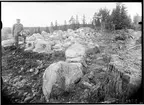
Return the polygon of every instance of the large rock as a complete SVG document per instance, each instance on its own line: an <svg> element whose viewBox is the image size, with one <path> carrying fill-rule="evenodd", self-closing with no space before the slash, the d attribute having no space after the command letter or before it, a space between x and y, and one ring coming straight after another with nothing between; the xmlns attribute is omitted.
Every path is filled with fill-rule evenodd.
<svg viewBox="0 0 144 105"><path fill-rule="evenodd" d="M28 41L26 42L25 51L32 51L34 49L35 45L34 41Z"/></svg>
<svg viewBox="0 0 144 105"><path fill-rule="evenodd" d="M36 37L32 35L33 36L26 37L26 41L35 41L36 39Z"/></svg>
<svg viewBox="0 0 144 105"><path fill-rule="evenodd" d="M71 45L65 52L66 59L68 60L72 59L76 60L77 57L79 61L79 58L81 58L85 57L86 50L84 46L78 43L74 43L76 44Z"/></svg>
<svg viewBox="0 0 144 105"><path fill-rule="evenodd" d="M47 101L49 101L50 96L52 89L53 86L55 86L64 90L64 91L68 91L72 85L74 85L75 82L83 76L82 70L82 66L81 63L68 63L63 61L59 61L59 62L51 64L45 71L43 75L43 93Z"/></svg>
<svg viewBox="0 0 144 105"><path fill-rule="evenodd" d="M1 44L2 44L3 48L4 47L12 46L14 43L15 42L14 39L10 39L6 40L3 40Z"/></svg>
<svg viewBox="0 0 144 105"><path fill-rule="evenodd" d="M95 44L91 42L87 44L86 54L88 55L91 54L95 54L100 53L100 49L99 45L95 43Z"/></svg>
<svg viewBox="0 0 144 105"><path fill-rule="evenodd" d="M34 47L33 52L44 53L51 53L51 45L47 42L43 40L39 40L35 41L35 49Z"/></svg>
<svg viewBox="0 0 144 105"><path fill-rule="evenodd" d="M110 64L114 65L117 69L122 71L125 72L122 70L124 67L124 61L120 59L120 57L118 55L114 54L112 55L111 56Z"/></svg>
<svg viewBox="0 0 144 105"><path fill-rule="evenodd" d="M1 33L1 40L6 40L14 38L13 37L13 35L11 34L7 34Z"/></svg>
<svg viewBox="0 0 144 105"><path fill-rule="evenodd" d="M61 49L62 48L62 44L60 43L58 43L54 45L53 48L56 49Z"/></svg>
<svg viewBox="0 0 144 105"><path fill-rule="evenodd" d="M142 77L141 74L141 70L140 65L141 63L139 58L138 60L138 57L141 58L141 55L140 54L134 55L135 54L138 52L136 51L135 50L131 56L130 53L126 56L125 54L125 58L123 58L115 54L111 55L111 60L109 64L112 64L118 71L122 72L130 77L130 84L137 86L140 86Z"/></svg>
<svg viewBox="0 0 144 105"><path fill-rule="evenodd" d="M69 32L69 33L74 31L72 29L68 29L67 32Z"/></svg>
<svg viewBox="0 0 144 105"><path fill-rule="evenodd" d="M44 38L41 34L37 33L38 34L34 34L32 35L36 37L36 39L44 39Z"/></svg>
<svg viewBox="0 0 144 105"><path fill-rule="evenodd" d="M43 31L40 33L44 35L49 34L47 32Z"/></svg>
<svg viewBox="0 0 144 105"><path fill-rule="evenodd" d="M134 40L138 40L141 36L141 31L136 31L132 33L132 38L133 36Z"/></svg>
<svg viewBox="0 0 144 105"><path fill-rule="evenodd" d="M63 46L64 49L66 49L73 43L69 41L66 42L64 42L62 46Z"/></svg>
<svg viewBox="0 0 144 105"><path fill-rule="evenodd" d="M26 38L27 41L34 41L38 39L44 39L44 38L41 34L37 33L38 34L33 34L33 35Z"/></svg>
<svg viewBox="0 0 144 105"><path fill-rule="evenodd" d="M127 42L126 46L127 46L128 49L134 47L135 45L138 44L138 42L140 42L141 39L141 31L134 31L130 33L131 38ZM139 41L138 41L139 40Z"/></svg>

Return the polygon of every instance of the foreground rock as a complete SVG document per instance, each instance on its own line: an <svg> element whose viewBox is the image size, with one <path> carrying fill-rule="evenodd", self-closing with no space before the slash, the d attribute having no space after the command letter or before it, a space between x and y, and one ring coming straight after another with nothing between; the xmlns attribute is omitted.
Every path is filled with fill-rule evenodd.
<svg viewBox="0 0 144 105"><path fill-rule="evenodd" d="M59 88L60 88L65 91L67 90L67 92L70 88L72 84L73 86L75 82L83 76L82 70L82 66L81 63L69 63L61 61L59 61L59 62L51 64L45 71L43 75L43 93L48 103L50 96L51 92L54 85Z"/></svg>

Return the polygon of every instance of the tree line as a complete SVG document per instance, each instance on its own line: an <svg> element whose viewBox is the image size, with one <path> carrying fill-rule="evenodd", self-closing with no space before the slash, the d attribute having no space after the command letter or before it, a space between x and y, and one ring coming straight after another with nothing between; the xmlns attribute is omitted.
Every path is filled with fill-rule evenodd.
<svg viewBox="0 0 144 105"><path fill-rule="evenodd" d="M51 26L49 27L45 27L45 31L48 32L52 32L56 30L61 30L66 31L68 29L73 29L73 30L77 29L81 27L89 27L93 28L98 29L102 28L108 30L112 30L127 29L125 28L132 29L139 29L140 31L140 25L138 25L138 21L139 23L141 20L141 15L140 17L137 13L133 18L133 22L132 20L130 16L131 15L128 15L127 9L125 5L120 3L117 3L116 6L117 7L113 9L111 13L109 12L111 11L106 8L100 8L99 11L94 13L92 22L90 23L89 24L86 20L86 18L84 14L83 17L81 21L83 22L81 24L79 21L78 15L74 16L76 17L72 16L67 22L65 19L64 24L65 25L58 25L58 23L56 19L55 24L52 22L51 21ZM95 19L95 16L101 16L101 18ZM41 28L37 29L37 32L40 33L40 29Z"/></svg>
<svg viewBox="0 0 144 105"><path fill-rule="evenodd" d="M81 27L89 27L100 30L98 29L112 30L124 29L126 28L140 30L141 28L141 26L137 23L141 21L141 15L140 17L137 13L133 18L133 22L130 16L128 14L125 5L121 4L122 3L117 3L116 6L117 7L113 9L111 13L109 12L111 11L106 8L101 8L98 10L99 11L94 13L93 18L90 24L86 20L86 18L84 14L82 20L82 23L79 22L79 18L78 15L74 16L70 16L72 17L67 21L65 20L63 25L58 25L58 23L56 19L55 23L51 22L51 25L46 27L26 27L24 28L30 30L30 32L31 34L36 33L42 33L40 32L45 31L49 33L50 33L56 30L60 30L65 31L68 29L73 29L73 30L77 29ZM102 17L100 18L94 18L96 17ZM6 31L9 33L10 31L11 30Z"/></svg>

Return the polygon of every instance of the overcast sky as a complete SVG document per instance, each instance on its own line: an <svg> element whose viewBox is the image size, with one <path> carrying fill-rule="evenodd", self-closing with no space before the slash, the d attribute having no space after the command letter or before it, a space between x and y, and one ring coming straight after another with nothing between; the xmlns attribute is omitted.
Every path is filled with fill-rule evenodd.
<svg viewBox="0 0 144 105"><path fill-rule="evenodd" d="M81 22L83 14L85 14L87 22L90 22L95 12L96 12L101 8L105 8L105 7L110 10L111 10L116 7L116 3L112 2L110 3L106 2L108 3L101 2L103 3L93 2L94 3L83 2L66 2L68 3L60 2L41 2L43 3L37 2L18 2L3 2L2 4L1 15L3 26L4 27L12 27L12 26L16 21L17 18L21 19L21 23L26 27L41 26L41 27L50 26L50 23L53 22L54 24L56 19L59 25L60 24L64 24L64 20L68 21L72 15L73 15L75 18L77 14L79 18L80 23ZM135 2L136 3L132 3L128 2L129 3L122 3L127 7L128 13L132 18L137 12L141 17L142 13L142 8L141 3Z"/></svg>

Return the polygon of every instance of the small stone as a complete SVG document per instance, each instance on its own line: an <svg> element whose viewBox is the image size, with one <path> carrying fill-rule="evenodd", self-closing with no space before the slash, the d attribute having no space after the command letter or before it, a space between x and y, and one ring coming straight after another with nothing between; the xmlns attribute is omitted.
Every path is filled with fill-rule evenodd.
<svg viewBox="0 0 144 105"><path fill-rule="evenodd" d="M29 97L25 98L24 102L26 103L30 101L33 97L27 96Z"/></svg>
<svg viewBox="0 0 144 105"><path fill-rule="evenodd" d="M34 70L35 69L30 69L30 72L33 72Z"/></svg>
<svg viewBox="0 0 144 105"><path fill-rule="evenodd" d="M22 66L21 71L25 69L23 68Z"/></svg>
<svg viewBox="0 0 144 105"><path fill-rule="evenodd" d="M90 84L87 82L83 82L84 85L90 88L92 87L92 84Z"/></svg>
<svg viewBox="0 0 144 105"><path fill-rule="evenodd" d="M36 68L34 73L35 75L38 74L39 70Z"/></svg>
<svg viewBox="0 0 144 105"><path fill-rule="evenodd" d="M26 96L28 93L26 92L22 95Z"/></svg>

